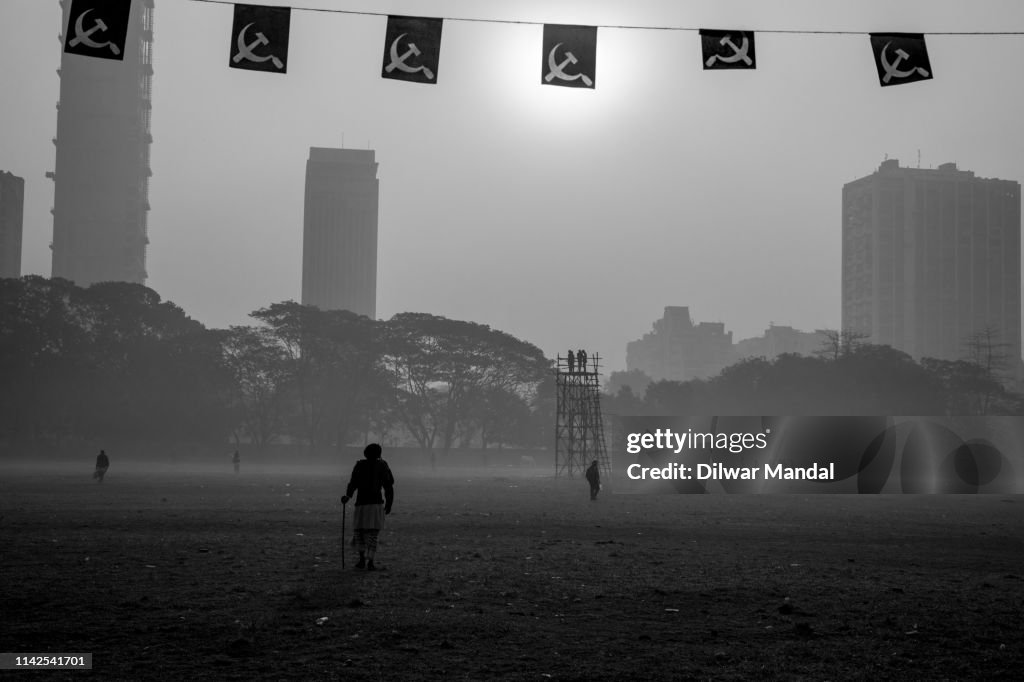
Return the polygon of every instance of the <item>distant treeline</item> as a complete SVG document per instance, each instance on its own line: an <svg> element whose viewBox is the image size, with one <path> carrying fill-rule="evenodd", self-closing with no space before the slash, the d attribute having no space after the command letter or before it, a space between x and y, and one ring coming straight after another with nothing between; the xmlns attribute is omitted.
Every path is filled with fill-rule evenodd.
<svg viewBox="0 0 1024 682"><path fill-rule="evenodd" d="M846 333L841 344L838 334L815 356L785 354L773 359L748 358L724 369L718 376L705 380L653 382L639 371L612 373L604 410L619 415L827 416L858 415L917 416L1024 415L1024 396L1016 392L1000 370L1006 365L994 346L994 334L983 333L970 340L970 359L952 361L928 358L915 362L908 354L888 347L865 343Z"/></svg>
<svg viewBox="0 0 1024 682"><path fill-rule="evenodd" d="M457 448L548 447L554 446L555 392L552 364L536 346L484 325L421 313L402 313L382 322L345 311L324 311L287 300L253 312L254 325L210 330L144 285L108 282L81 288L66 280L28 276L18 279L0 279L0 447L14 451L116 442L264 446L287 441L321 452L376 439L393 446L413 446L429 453ZM914 359L889 347L866 344L847 334L837 334L818 357L783 355L773 360L747 358L707 380L653 382L638 372L613 372L603 402L604 412L623 415L1024 415L1024 399L1000 379L1001 358L990 334L975 338L971 360Z"/></svg>
<svg viewBox="0 0 1024 682"><path fill-rule="evenodd" d="M550 442L554 416L551 364L537 347L487 326L420 313L403 313L381 322L345 311L325 311L291 302L276 303L251 313L258 324L210 330L144 285L109 282L82 288L67 280L28 276L0 281L0 445L33 448L116 441L220 444L245 442L260 447L287 439L316 449L337 448L372 437L433 452L460 446L535 445Z"/></svg>

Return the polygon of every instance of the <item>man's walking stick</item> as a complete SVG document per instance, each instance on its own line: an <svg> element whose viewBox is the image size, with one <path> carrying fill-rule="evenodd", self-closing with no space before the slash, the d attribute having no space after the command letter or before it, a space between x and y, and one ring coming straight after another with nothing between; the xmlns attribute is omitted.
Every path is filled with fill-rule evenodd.
<svg viewBox="0 0 1024 682"><path fill-rule="evenodd" d="M347 515L346 504L347 501L343 501L342 504L343 508L342 529L341 562L341 566L343 570L345 567L345 546L346 542L345 521Z"/></svg>

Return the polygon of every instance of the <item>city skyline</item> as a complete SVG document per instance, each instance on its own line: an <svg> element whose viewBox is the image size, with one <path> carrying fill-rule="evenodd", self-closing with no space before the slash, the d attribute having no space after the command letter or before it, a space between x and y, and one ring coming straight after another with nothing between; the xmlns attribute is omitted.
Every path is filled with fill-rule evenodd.
<svg viewBox="0 0 1024 682"><path fill-rule="evenodd" d="M691 32L598 28L596 89L542 87L537 76L541 26L445 21L436 86L380 78L385 17L293 11L288 74L245 73L225 67L231 23L231 6L179 0L156 2L152 167L147 284L210 327L252 323L247 313L272 302L300 298L303 170L308 147L374 148L381 168L379 317L416 310L489 324L538 345L551 357L569 346L600 351L609 372L624 368L626 343L641 336L666 306L688 306L697 319L724 322L736 339L757 336L772 322L806 330L840 326L841 187L875 169L886 156L926 168L950 161L979 175L1019 181L1024 175L1024 159L1013 144L1024 101L1002 84L1003 73L1020 62L1021 37L926 35L934 80L881 89L866 35L758 34L756 71L702 72L698 36ZM1024 9L1011 2L962 3L752 3L684 8L660 1L620 7L612 3L494 3L485 7L454 1L429 4L387 2L373 10L398 14L599 25L693 26L840 31L1010 31L1024 29ZM0 5L0 20L19 28L0 51L15 67L0 75L0 89L20 95L5 101L0 129L0 166L26 179L23 273L49 276L52 191L42 174L52 168L61 47L52 37L61 30L58 3L11 0ZM358 10L361 6L312 1L304 6Z"/></svg>
<svg viewBox="0 0 1024 682"><path fill-rule="evenodd" d="M783 354L814 355L826 351L829 340L827 330L799 330L787 325L771 324L758 336L734 340L733 333L720 322L694 322L687 306L666 306L662 318L653 321L650 331L627 344L626 373L640 372L650 380L688 381L693 379L706 380L716 376L727 367L749 358L761 358L772 360Z"/></svg>

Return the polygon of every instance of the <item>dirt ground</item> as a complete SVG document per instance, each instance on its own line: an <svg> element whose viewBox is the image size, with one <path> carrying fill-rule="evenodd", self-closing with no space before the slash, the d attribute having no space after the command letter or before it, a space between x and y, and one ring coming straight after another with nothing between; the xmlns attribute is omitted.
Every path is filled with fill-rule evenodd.
<svg viewBox="0 0 1024 682"><path fill-rule="evenodd" d="M47 679L515 680L712 679L914 680L1019 679L1024 663L1024 498L1015 496L683 495L603 495L592 504L585 483L497 470L422 478L398 470L397 501L382 539L376 573L355 570L351 547L341 568L341 471L128 472L115 463L105 483L95 484L88 470L17 471L0 467L0 652L93 653L93 671L49 672ZM25 680L36 674L19 671L0 675Z"/></svg>

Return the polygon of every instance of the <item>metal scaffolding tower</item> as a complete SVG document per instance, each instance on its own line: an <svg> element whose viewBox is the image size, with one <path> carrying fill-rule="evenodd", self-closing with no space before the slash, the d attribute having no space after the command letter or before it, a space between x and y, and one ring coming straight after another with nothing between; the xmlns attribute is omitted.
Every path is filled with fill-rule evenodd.
<svg viewBox="0 0 1024 682"><path fill-rule="evenodd" d="M557 412L556 417L556 448L555 452L556 478L565 475L571 478L578 474L582 476L592 461L597 460L604 481L610 480L610 463L607 452L604 427L600 403L600 359L596 353L589 355L582 351L569 351L567 356L557 356L556 365Z"/></svg>

